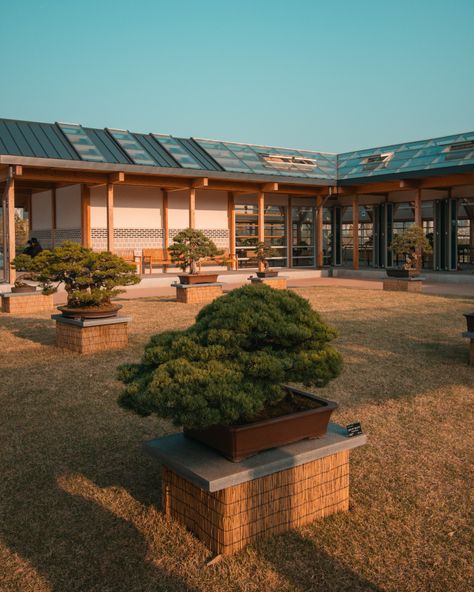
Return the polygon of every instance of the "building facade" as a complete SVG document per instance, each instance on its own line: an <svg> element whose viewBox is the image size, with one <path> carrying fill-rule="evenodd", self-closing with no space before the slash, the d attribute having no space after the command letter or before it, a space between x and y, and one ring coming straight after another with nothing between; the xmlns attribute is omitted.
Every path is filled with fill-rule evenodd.
<svg viewBox="0 0 474 592"><path fill-rule="evenodd" d="M166 249L177 232L188 227L200 229L220 247L234 257L239 268L252 266L252 248L258 240L270 243L275 249L271 264L278 267L315 268L334 266L385 268L398 265L390 247L393 236L414 222L422 226L433 247L433 254L423 260L424 269L453 271L474 269L474 132L341 154L336 154L190 138L134 133L125 130L85 128L76 124L48 124L0 119L0 192L2 196L0 236L0 280L12 281L15 273L9 264L29 236L36 236L44 247L51 247L69 239L97 249L140 254L145 249Z"/></svg>

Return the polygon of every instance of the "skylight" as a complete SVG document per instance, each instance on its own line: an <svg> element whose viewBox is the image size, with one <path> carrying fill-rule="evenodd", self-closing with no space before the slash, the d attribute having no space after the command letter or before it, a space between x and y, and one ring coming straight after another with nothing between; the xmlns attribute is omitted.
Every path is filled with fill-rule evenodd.
<svg viewBox="0 0 474 592"><path fill-rule="evenodd" d="M129 131L114 129L106 129L110 134L127 154L135 164L140 165L156 166L157 164L155 160L149 155Z"/></svg>
<svg viewBox="0 0 474 592"><path fill-rule="evenodd" d="M261 154L262 158L269 167L281 170L296 170L311 171L318 165L316 159L299 156L288 155L275 153L270 153L268 154Z"/></svg>
<svg viewBox="0 0 474 592"><path fill-rule="evenodd" d="M446 149L444 151L446 154L446 159L449 160L461 159L466 157L469 152L474 152L474 140L470 140L468 141L463 141L452 144Z"/></svg>
<svg viewBox="0 0 474 592"><path fill-rule="evenodd" d="M388 152L386 153L382 153L370 155L363 159L362 163L365 169L373 169L386 167L392 158L394 154L393 152Z"/></svg>
<svg viewBox="0 0 474 592"><path fill-rule="evenodd" d="M74 148L82 160L88 161L103 162L107 161L80 125L76 124L62 123L58 122L57 125Z"/></svg>
<svg viewBox="0 0 474 592"><path fill-rule="evenodd" d="M183 168L203 169L198 161L190 154L189 154L177 139L170 136L161 136L156 134L152 134L152 137L160 143Z"/></svg>

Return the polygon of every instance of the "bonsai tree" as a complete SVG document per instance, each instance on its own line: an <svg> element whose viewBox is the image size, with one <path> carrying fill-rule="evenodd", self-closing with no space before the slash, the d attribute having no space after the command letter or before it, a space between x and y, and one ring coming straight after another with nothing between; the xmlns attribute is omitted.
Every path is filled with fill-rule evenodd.
<svg viewBox="0 0 474 592"><path fill-rule="evenodd" d="M188 268L191 274L197 274L199 262L203 259L216 257L223 254L223 251L219 250L213 241L206 237L202 231L189 228L179 232L174 238L174 242L169 248L171 259L174 263L177 263L184 273Z"/></svg>
<svg viewBox="0 0 474 592"><path fill-rule="evenodd" d="M25 254L20 255L14 259L13 264L16 269L21 269L33 273L42 287L44 295L56 292L62 282L67 293L69 307L105 307L110 306L112 298L122 292L117 286L133 285L141 282L134 266L127 263L121 258L109 252L97 252L73 242L67 241L60 246L52 250L44 250L33 258Z"/></svg>
<svg viewBox="0 0 474 592"><path fill-rule="evenodd" d="M325 324L307 301L293 292L273 289L265 285L241 287L217 299L202 309L191 327L181 331L167 331L152 337L146 348L141 363L124 365L119 368L119 378L127 385L119 400L120 405L144 416L155 413L161 417L171 419L175 425L191 428L204 428L216 425L233 425L248 422L285 399L287 392L283 385L293 380L309 386L322 387L339 374L342 364L341 356L331 344L337 333Z"/></svg>
<svg viewBox="0 0 474 592"><path fill-rule="evenodd" d="M391 244L391 248L396 255L405 258L403 269L408 270L417 269L419 254L423 252L429 255L432 251L432 247L423 230L420 226L413 224L402 232L394 237Z"/></svg>
<svg viewBox="0 0 474 592"><path fill-rule="evenodd" d="M250 260L257 262L260 271L268 271L269 267L268 259L274 256L276 252L270 245L263 242L258 242L255 247L255 251L254 255Z"/></svg>

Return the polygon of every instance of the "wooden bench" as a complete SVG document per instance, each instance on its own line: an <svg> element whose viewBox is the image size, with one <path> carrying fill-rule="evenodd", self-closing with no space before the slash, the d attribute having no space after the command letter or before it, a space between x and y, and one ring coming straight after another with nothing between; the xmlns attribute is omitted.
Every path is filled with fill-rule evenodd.
<svg viewBox="0 0 474 592"><path fill-rule="evenodd" d="M148 249L143 249L142 263L144 274L148 268L150 273L153 273L153 267L163 267L163 271L167 272L167 267L172 266L176 267L178 265L172 261L168 251L162 248L152 248ZM222 264L225 262L232 266L232 269L237 269L237 257L229 255L227 250L223 254L213 258L209 258L201 260L198 266L199 270L203 267Z"/></svg>
<svg viewBox="0 0 474 592"><path fill-rule="evenodd" d="M131 249L126 250L114 250L113 253L123 259L129 264L136 265L137 269L137 273L141 274L143 271L142 257L135 254L135 250Z"/></svg>

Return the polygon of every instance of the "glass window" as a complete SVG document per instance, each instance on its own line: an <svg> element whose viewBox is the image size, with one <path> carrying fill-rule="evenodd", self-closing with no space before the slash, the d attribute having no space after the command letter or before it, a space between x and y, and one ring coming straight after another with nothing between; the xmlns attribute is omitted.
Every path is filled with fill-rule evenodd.
<svg viewBox="0 0 474 592"><path fill-rule="evenodd" d="M125 130L109 129L107 130L136 165L141 165L156 166L156 162L145 150L134 137L131 133Z"/></svg>
<svg viewBox="0 0 474 592"><path fill-rule="evenodd" d="M57 123L58 126L79 155L82 160L100 162L106 162L106 160L102 154L89 137L85 131L80 125L74 124Z"/></svg>
<svg viewBox="0 0 474 592"><path fill-rule="evenodd" d="M315 263L315 209L311 207L292 207L292 267L314 267Z"/></svg>
<svg viewBox="0 0 474 592"><path fill-rule="evenodd" d="M177 139L170 136L163 136L152 134L152 135L171 155L183 168L202 169L202 167L198 161L187 151Z"/></svg>

